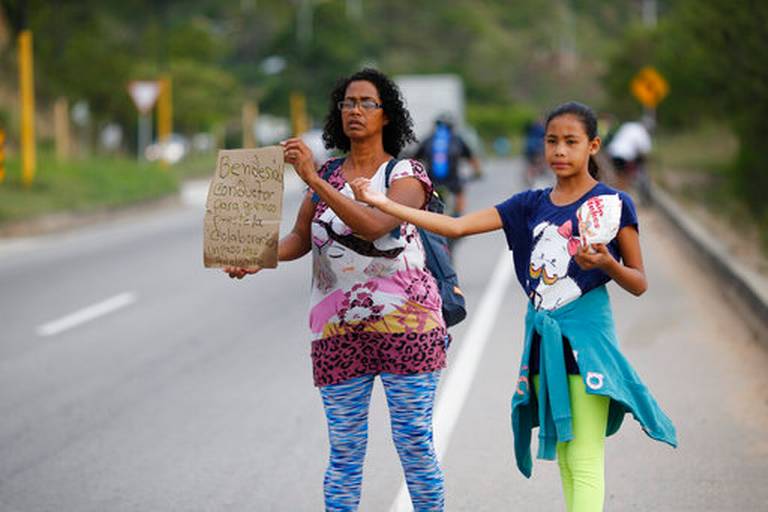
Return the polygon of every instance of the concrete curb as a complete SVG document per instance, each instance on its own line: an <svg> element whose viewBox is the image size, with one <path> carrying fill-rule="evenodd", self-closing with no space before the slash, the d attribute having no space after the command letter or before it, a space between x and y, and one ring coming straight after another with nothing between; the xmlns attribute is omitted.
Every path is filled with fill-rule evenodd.
<svg viewBox="0 0 768 512"><path fill-rule="evenodd" d="M745 318L757 338L768 346L768 279L730 257L726 246L711 235L708 231L689 215L684 210L670 195L656 186L649 191L651 202L683 235L703 261L708 266L716 273L723 287L723 291L728 298L736 300L741 303Z"/></svg>

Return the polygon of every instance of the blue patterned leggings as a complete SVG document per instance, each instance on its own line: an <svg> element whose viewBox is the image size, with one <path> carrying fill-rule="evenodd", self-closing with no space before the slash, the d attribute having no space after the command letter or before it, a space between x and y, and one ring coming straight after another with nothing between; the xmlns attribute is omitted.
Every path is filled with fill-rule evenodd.
<svg viewBox="0 0 768 512"><path fill-rule="evenodd" d="M440 372L411 375L381 374L390 414L393 440L403 467L407 484L415 512L444 511L444 477L437 460L433 442L432 421L433 405ZM330 446L330 455L324 481L325 511L339 512L356 511L360 500L364 457L366 453L369 405L375 375L368 375L320 388L328 423Z"/></svg>

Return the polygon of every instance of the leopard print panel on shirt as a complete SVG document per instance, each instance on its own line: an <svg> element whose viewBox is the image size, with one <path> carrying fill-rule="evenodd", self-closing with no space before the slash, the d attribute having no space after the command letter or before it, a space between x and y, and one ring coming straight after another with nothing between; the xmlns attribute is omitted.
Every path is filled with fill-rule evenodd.
<svg viewBox="0 0 768 512"><path fill-rule="evenodd" d="M323 386L340 383L352 378L368 374L390 373L397 374L413 374L429 372L444 368L446 363L446 348L449 340L445 328L440 327L427 332L378 333L369 331L349 332L343 335L329 337L312 342L311 353L315 386Z"/></svg>

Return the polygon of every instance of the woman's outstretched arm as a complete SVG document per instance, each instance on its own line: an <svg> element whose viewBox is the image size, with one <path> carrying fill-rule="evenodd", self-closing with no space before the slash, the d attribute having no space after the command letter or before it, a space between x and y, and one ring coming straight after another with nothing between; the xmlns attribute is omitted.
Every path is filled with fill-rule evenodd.
<svg viewBox="0 0 768 512"><path fill-rule="evenodd" d="M370 181L366 178L357 178L350 183L356 199L375 207L388 214L433 232L451 238L455 238L492 231L502 228L502 220L496 208L488 208L459 217L453 217L413 208L391 200L384 194L370 189Z"/></svg>

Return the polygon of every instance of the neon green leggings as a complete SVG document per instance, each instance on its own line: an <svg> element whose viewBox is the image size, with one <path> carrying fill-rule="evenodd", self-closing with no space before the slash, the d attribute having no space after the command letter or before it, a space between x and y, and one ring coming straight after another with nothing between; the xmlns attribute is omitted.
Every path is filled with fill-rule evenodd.
<svg viewBox="0 0 768 512"><path fill-rule="evenodd" d="M581 375L568 375L571 411L573 420L573 439L568 442L558 442L556 447L558 464L560 469L564 495L568 512L602 512L604 500L604 443L610 398L587 393ZM534 375L534 388L537 395L539 387L539 375Z"/></svg>

